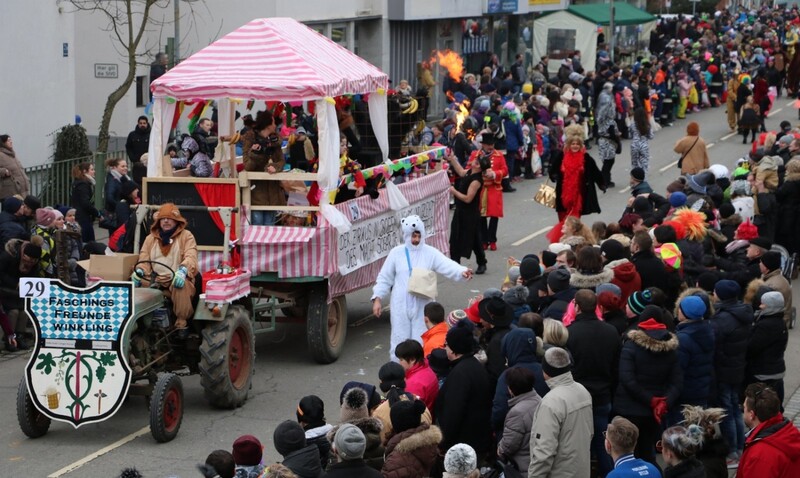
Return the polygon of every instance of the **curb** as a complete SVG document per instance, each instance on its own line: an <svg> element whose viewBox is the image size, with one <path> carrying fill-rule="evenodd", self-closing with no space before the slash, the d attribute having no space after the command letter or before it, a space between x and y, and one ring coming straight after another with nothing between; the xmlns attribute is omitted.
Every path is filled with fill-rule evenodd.
<svg viewBox="0 0 800 478"><path fill-rule="evenodd" d="M798 388L787 402L784 411L784 416L793 422L796 427L800 428L800 388Z"/></svg>

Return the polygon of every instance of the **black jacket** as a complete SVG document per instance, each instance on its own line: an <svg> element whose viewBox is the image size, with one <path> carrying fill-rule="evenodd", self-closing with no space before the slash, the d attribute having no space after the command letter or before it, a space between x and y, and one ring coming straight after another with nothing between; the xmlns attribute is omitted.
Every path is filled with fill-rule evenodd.
<svg viewBox="0 0 800 478"><path fill-rule="evenodd" d="M287 467L300 478L317 478L325 476L320 463L319 449L316 445L312 444L301 449L290 453L285 456L282 464Z"/></svg>
<svg viewBox="0 0 800 478"><path fill-rule="evenodd" d="M778 204L775 242L785 247L791 253L800 251L800 247L795 239L800 238L800 179L791 175L787 175L786 180L778 189L775 195Z"/></svg>
<svg viewBox="0 0 800 478"><path fill-rule="evenodd" d="M22 309L24 306L24 300L19 297L18 286L21 277L39 277L39 267L38 262L29 273L24 274L20 271L21 249L27 241L17 239L13 239L6 243L0 255L0 271L4 271L0 276L0 302L5 311Z"/></svg>
<svg viewBox="0 0 800 478"><path fill-rule="evenodd" d="M447 379L438 395L436 405L438 421L444 437L439 449L445 451L457 443L465 443L471 446L479 456L488 451L491 445L490 415L491 411L492 393L489 376L484 367L473 355L467 355L454 361Z"/></svg>
<svg viewBox="0 0 800 478"><path fill-rule="evenodd" d="M587 215L601 212L597 192L595 185L605 193L606 187L603 177L593 158L588 153L584 153L584 169L582 185L582 206L581 215ZM556 148L551 152L550 165L550 179L556 183L556 210L559 212L567 212L561 202L562 189L561 172L561 163L563 159L563 152Z"/></svg>
<svg viewBox="0 0 800 478"><path fill-rule="evenodd" d="M631 259L640 275L642 283L642 289L653 287L657 287L663 290L667 287L664 271L664 264L661 259L655 256L652 251L641 251L634 254Z"/></svg>
<svg viewBox="0 0 800 478"><path fill-rule="evenodd" d="M670 467L664 468L664 478L706 478L706 475L703 463L693 457L685 460L677 465Z"/></svg>
<svg viewBox="0 0 800 478"><path fill-rule="evenodd" d="M675 335L665 330L643 330L638 328L628 332L620 354L618 385L614 399L614 411L624 417L652 417L651 402L652 397L666 397L668 409L676 405L682 389L683 379L677 353L678 340Z"/></svg>
<svg viewBox="0 0 800 478"><path fill-rule="evenodd" d="M148 152L149 146L150 129L149 127L145 130L141 130L137 127L129 133L126 143L126 151L129 159L133 164L140 163L141 157L144 154Z"/></svg>
<svg viewBox="0 0 800 478"><path fill-rule="evenodd" d="M603 320L607 323L613 326L617 329L618 336L621 336L630 326L630 319L628 318L624 309L620 309L618 310L610 311L603 314Z"/></svg>
<svg viewBox="0 0 800 478"><path fill-rule="evenodd" d="M746 290L747 286L752 280L761 277L761 272L759 266L760 258L749 260L744 267L734 258L728 259L722 259L720 258L716 260L716 265L724 271L723 278L733 280L739 283L742 290Z"/></svg>
<svg viewBox="0 0 800 478"><path fill-rule="evenodd" d="M485 365L490 379L490 387L493 391L499 377L506 370L506 362L501 349L503 339L511 329L507 326L502 327L494 327L488 330L484 334L485 341L483 345L487 356L487 361Z"/></svg>
<svg viewBox="0 0 800 478"><path fill-rule="evenodd" d="M591 393L593 406L604 405L610 403L617 376L617 367L620 349L619 333L615 327L598 319L593 313L581 313L576 316L574 322L568 327L569 335L566 348L572 352L573 362L572 372L574 380L586 388Z"/></svg>
<svg viewBox="0 0 800 478"><path fill-rule="evenodd" d="M361 459L338 462L330 465L325 476L328 478L382 478L382 474L378 471L370 467Z"/></svg>
<svg viewBox="0 0 800 478"><path fill-rule="evenodd" d="M575 289L571 287L565 290L557 292L553 295L546 298L546 302L542 304L542 310L541 314L543 318L550 318L561 321L566 311L569 304L574 298L576 291Z"/></svg>
<svg viewBox="0 0 800 478"><path fill-rule="evenodd" d="M778 204L775 193L770 192L754 194L755 208L758 212L754 215L753 222L758 228L759 236L768 238L770 240L774 240L776 231L778 215Z"/></svg>
<svg viewBox="0 0 800 478"><path fill-rule="evenodd" d="M19 239L26 240L30 239L30 232L26 230L24 222L26 218L22 217L18 217L6 211L2 211L0 214L0 248L1 248L12 239Z"/></svg>
<svg viewBox="0 0 800 478"><path fill-rule="evenodd" d="M683 373L683 391L680 398L680 404L706 405L709 397L713 381L715 345L714 340L714 330L706 320L690 320L678 324L676 334L679 341L678 355Z"/></svg>
<svg viewBox="0 0 800 478"><path fill-rule="evenodd" d="M718 383L737 385L743 383L745 376L746 356L748 345L748 339L753 321L753 311L750 305L741 302L734 299L715 303L716 312L711 321L715 334L715 367L716 379Z"/></svg>
<svg viewBox="0 0 800 478"><path fill-rule="evenodd" d="M73 181L71 191L71 195L70 206L76 209L76 220L80 223L86 221L91 221L100 216L94 205L94 185L86 179L78 179Z"/></svg>
<svg viewBox="0 0 800 478"><path fill-rule="evenodd" d="M758 317L754 324L748 341L746 357L747 367L747 375L751 377L757 375L772 375L781 373L786 371L784 356L788 340L788 333L781 313Z"/></svg>

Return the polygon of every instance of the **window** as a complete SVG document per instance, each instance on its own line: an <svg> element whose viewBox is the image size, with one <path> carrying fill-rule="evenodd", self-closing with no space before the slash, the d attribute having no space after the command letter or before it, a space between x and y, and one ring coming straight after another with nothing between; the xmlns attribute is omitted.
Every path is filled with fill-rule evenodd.
<svg viewBox="0 0 800 478"><path fill-rule="evenodd" d="M333 24L331 28L331 34L330 39L336 43L337 43L345 48L348 48L348 24Z"/></svg>
<svg viewBox="0 0 800 478"><path fill-rule="evenodd" d="M149 85L148 76L136 76L136 107L143 107L147 105L150 99Z"/></svg>
<svg viewBox="0 0 800 478"><path fill-rule="evenodd" d="M576 30L572 29L558 29L550 28L548 31L546 52L547 51L550 59L564 59L569 54L575 50L576 34Z"/></svg>

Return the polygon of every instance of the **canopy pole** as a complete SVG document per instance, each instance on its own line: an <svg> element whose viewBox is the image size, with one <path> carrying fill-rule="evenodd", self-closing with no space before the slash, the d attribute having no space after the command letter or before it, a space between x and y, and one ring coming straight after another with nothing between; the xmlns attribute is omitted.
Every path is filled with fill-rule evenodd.
<svg viewBox="0 0 800 478"><path fill-rule="evenodd" d="M238 171L236 167L236 147L235 143L229 143L229 153L231 172L231 177L236 178L238 177ZM236 133L235 124L235 103L231 101L229 115L229 120L230 128L229 132L232 137Z"/></svg>

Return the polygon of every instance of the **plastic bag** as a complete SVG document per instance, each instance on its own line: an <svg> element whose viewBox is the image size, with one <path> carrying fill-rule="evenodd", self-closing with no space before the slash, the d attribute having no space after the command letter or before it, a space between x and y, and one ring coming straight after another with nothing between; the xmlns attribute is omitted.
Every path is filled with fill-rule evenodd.
<svg viewBox="0 0 800 478"><path fill-rule="evenodd" d="M386 181L386 187L389 203L391 209L397 211L409 207L409 203L400 190L398 186L391 181Z"/></svg>
<svg viewBox="0 0 800 478"><path fill-rule="evenodd" d="M352 225L348 219L337 209L333 206L329 204L323 204L320 208L322 216L336 229L338 233L343 234L350 231L352 227Z"/></svg>

